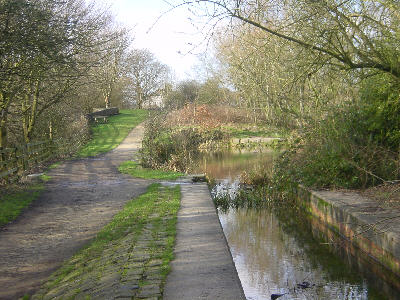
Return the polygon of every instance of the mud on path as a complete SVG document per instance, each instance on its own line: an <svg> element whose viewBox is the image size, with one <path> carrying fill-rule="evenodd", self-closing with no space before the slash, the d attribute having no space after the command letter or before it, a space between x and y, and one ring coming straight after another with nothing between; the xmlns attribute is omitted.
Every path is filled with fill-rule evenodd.
<svg viewBox="0 0 400 300"><path fill-rule="evenodd" d="M144 192L150 181L141 179L135 179L127 175L120 174L117 168L121 162L131 159L140 148L143 134L143 127L139 124L117 148L106 154L91 158L66 161L58 167L48 172L51 179L46 185L45 192L14 222L4 227L0 232L0 299L17 299L27 293L32 294L50 274L62 265L63 261L69 258L95 235L123 207L126 202Z"/></svg>

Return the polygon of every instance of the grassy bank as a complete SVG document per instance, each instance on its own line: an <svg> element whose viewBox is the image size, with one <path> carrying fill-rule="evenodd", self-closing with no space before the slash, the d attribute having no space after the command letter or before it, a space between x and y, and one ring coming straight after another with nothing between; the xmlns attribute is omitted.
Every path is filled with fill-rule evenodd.
<svg viewBox="0 0 400 300"><path fill-rule="evenodd" d="M174 180L186 174L183 173L170 171L157 170L155 169L143 168L139 163L132 161L126 161L119 166L119 170L121 173L128 174L132 176L137 178L152 179L170 180Z"/></svg>
<svg viewBox="0 0 400 300"><path fill-rule="evenodd" d="M109 118L108 122L103 124L96 124L92 126L92 136L90 141L77 152L77 157L86 157L93 156L110 151L119 145L125 138L132 129L145 120L148 116L148 111L140 109L133 110L120 110L120 114Z"/></svg>
<svg viewBox="0 0 400 300"><path fill-rule="evenodd" d="M27 186L10 186L6 188L0 194L0 227L12 221L18 217L23 210L25 208L31 204L40 194L44 189L44 185L42 182Z"/></svg>
<svg viewBox="0 0 400 300"><path fill-rule="evenodd" d="M121 287L129 285L130 290L124 292L132 292L132 297L140 295L141 291L148 291L149 287L158 286L154 290L157 297L161 294L166 277L170 269L169 263L173 258L173 249L176 232L177 213L180 205L180 187L176 186L172 188L164 187L158 184L153 184L148 189L146 193L128 202L122 210L98 233L96 238L52 275L50 279L34 298L41 299L57 294L56 298L71 299L77 298L84 299L108 298L108 293L116 297Z"/></svg>

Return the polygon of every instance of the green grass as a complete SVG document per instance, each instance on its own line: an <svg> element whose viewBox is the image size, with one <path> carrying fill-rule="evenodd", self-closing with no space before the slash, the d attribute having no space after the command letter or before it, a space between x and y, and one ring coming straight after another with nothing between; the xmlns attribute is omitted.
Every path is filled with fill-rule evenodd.
<svg viewBox="0 0 400 300"><path fill-rule="evenodd" d="M0 227L12 221L19 216L23 209L27 207L30 203L36 199L44 189L43 183L40 183L26 187L16 187L17 191L7 191L0 195Z"/></svg>
<svg viewBox="0 0 400 300"><path fill-rule="evenodd" d="M46 174L44 174L40 176L40 179L44 182L46 182L50 180L51 178L52 177Z"/></svg>
<svg viewBox="0 0 400 300"><path fill-rule="evenodd" d="M34 201L36 200L44 189L44 184L52 178L45 173L38 177L38 182L27 185L21 185L7 186L0 194L0 227L12 221L18 217L22 213L23 209L30 205ZM49 167L49 169L56 167L59 163L56 166L52 167L54 164Z"/></svg>
<svg viewBox="0 0 400 300"><path fill-rule="evenodd" d="M120 241L123 241L124 237L133 233L136 237L140 236L146 224L153 224L152 232L156 237L159 230L167 233L167 245L163 247L153 245L149 250L154 258L162 259L163 263L162 268L162 273L165 278L169 271L169 263L173 258L173 250L176 233L177 213L180 206L180 186L164 187L159 184L152 184L148 188L146 193L128 202L122 210L99 232L94 240L76 254L57 271L52 276L49 282L44 285L48 289L54 288L61 282L74 282L78 276L83 276L94 269L99 271L103 267L104 261L102 261L104 251L114 247L118 247ZM90 261L95 261L99 264L89 270L87 264Z"/></svg>
<svg viewBox="0 0 400 300"><path fill-rule="evenodd" d="M52 164L47 168L50 169L54 169L58 167L60 165L61 165L62 162L60 161L58 162L56 162Z"/></svg>
<svg viewBox="0 0 400 300"><path fill-rule="evenodd" d="M79 257L92 258L102 252L111 241L117 240L132 232L139 234L143 228L143 225L149 222L148 217L157 211L161 216L174 215L176 220L176 216L180 203L180 187L178 186L171 188L163 187L159 184L151 184L148 188L146 193L130 201L125 205L124 209L117 214L108 225L105 226L97 235L96 239L85 249L79 254L75 258Z"/></svg>
<svg viewBox="0 0 400 300"><path fill-rule="evenodd" d="M86 157L93 156L110 151L119 145L132 129L145 120L148 116L148 112L145 110L136 109L134 110L120 110L120 114L115 116L110 117L107 123L93 125L91 129L92 131L92 137L90 141L79 150L76 156L79 157Z"/></svg>
<svg viewBox="0 0 400 300"><path fill-rule="evenodd" d="M133 161L125 161L127 162L123 162L119 167L119 170L121 173L128 174L134 177L148 179L174 180L186 174L177 172L170 171L156 170L152 169L144 168L138 163Z"/></svg>

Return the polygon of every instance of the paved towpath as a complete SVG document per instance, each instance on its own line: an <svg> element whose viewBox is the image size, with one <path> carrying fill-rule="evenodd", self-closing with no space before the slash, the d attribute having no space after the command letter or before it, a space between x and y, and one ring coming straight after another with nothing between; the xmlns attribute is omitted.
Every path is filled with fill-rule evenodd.
<svg viewBox="0 0 400 300"><path fill-rule="evenodd" d="M66 161L60 166L47 173L52 178L46 185L46 190L34 204L14 222L0 230L0 299L17 299L25 294L34 292L49 275L86 243L95 236L98 231L111 220L112 216L118 212L127 201L144 192L150 181L135 179L128 175L119 174L117 167L120 163L131 158L139 150L144 129L139 124L117 148L107 154L92 158Z"/></svg>
<svg viewBox="0 0 400 300"><path fill-rule="evenodd" d="M206 183L181 186L182 195L181 208L178 214L177 235L175 250L175 258L171 264L172 270L168 276L164 290L163 299L167 300L214 299L239 300L245 298L227 243Z"/></svg>

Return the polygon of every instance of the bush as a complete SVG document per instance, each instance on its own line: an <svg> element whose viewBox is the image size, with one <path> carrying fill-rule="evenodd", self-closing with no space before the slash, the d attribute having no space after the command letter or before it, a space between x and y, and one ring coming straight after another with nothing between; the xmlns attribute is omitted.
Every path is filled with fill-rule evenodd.
<svg viewBox="0 0 400 300"><path fill-rule="evenodd" d="M194 104L187 104L178 110L171 111L168 116L168 122L171 126L176 125L184 126L187 125L193 126L194 125L206 128L216 128L222 125L226 125L228 123L253 123L253 116L249 110L236 108L226 105L212 105L204 104L200 105ZM260 116L258 116L259 120Z"/></svg>
<svg viewBox="0 0 400 300"><path fill-rule="evenodd" d="M397 180L399 176L399 170L398 153L391 150L387 143L369 129L369 125L373 123L363 105L353 104L335 111L313 129L309 129L295 141L282 156L277 167L277 176L287 180L301 183L312 188L330 188L335 187L356 188L372 186L386 181Z"/></svg>
<svg viewBox="0 0 400 300"><path fill-rule="evenodd" d="M362 124L363 128L359 128L357 129L368 133L376 143L393 151L398 151L400 146L400 81L395 81L387 75L376 75L365 80L361 87L361 99L363 104L360 111L359 116L360 120L363 120Z"/></svg>
<svg viewBox="0 0 400 300"><path fill-rule="evenodd" d="M161 168L170 170L187 172L199 152L202 145L217 142L223 140L225 136L219 129L215 129L207 130L199 128L187 128L183 127L173 128L167 126L165 120L165 116L159 115L154 118L147 123L142 145L141 154L141 163L144 167L156 169Z"/></svg>

